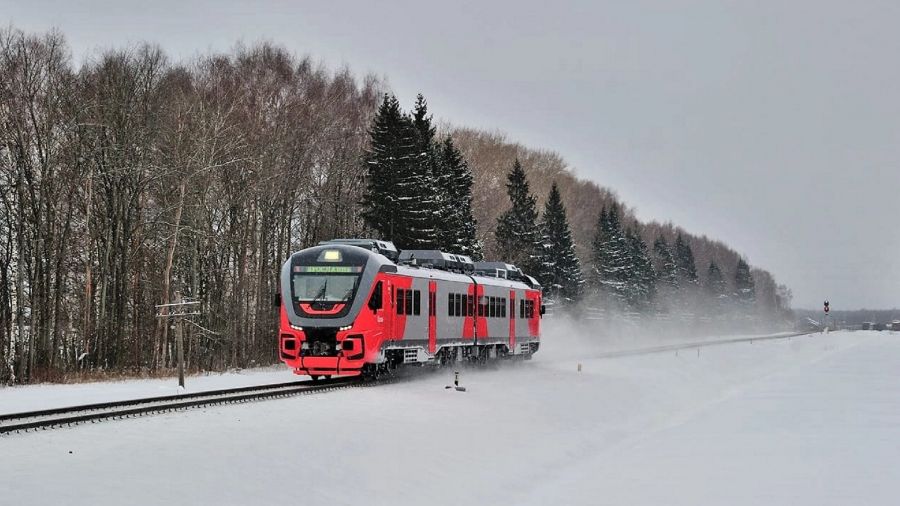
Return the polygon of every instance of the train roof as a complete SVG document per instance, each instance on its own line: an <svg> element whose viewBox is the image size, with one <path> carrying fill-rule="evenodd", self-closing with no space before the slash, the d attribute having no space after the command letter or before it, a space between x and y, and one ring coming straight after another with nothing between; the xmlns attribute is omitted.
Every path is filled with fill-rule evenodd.
<svg viewBox="0 0 900 506"><path fill-rule="evenodd" d="M291 258L303 252L351 247L360 254L369 257L371 262L380 270L395 271L390 267L395 267L398 274L414 277L467 283L473 280L478 284L519 289L541 289L540 285L534 278L523 273L513 265L500 262L473 262L468 257L427 250L414 250L407 254L406 262L395 262L392 257L397 251L390 242L363 239L337 239L332 241L323 241L318 245L293 254ZM474 264L483 268L471 274L454 269L447 270L451 267L470 267ZM421 264L407 263L411 257L430 262ZM522 279L514 279L503 277L508 273L515 273ZM449 260L445 264L434 260L439 260Z"/></svg>
<svg viewBox="0 0 900 506"><path fill-rule="evenodd" d="M402 275L414 277L458 282L465 283L469 283L473 280L480 285L505 287L517 289L541 289L535 280L533 287L523 282L514 280L476 275L470 275L426 267L418 267L406 265L398 265L396 273Z"/></svg>

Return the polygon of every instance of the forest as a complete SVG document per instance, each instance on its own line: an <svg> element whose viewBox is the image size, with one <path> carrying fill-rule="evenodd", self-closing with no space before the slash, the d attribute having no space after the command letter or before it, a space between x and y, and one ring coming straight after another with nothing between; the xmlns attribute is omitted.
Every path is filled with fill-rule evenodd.
<svg viewBox="0 0 900 506"><path fill-rule="evenodd" d="M177 294L197 302L197 316L185 327L189 370L214 370L274 363L277 313L271 302L279 267L292 252L331 238L377 236L396 240L401 247L448 247L473 256L517 262L543 281L553 311L584 318L674 321L725 327L738 318L761 328L790 319L790 290L721 242L691 234L670 223L641 223L613 191L579 177L557 152L518 145L501 134L434 122L421 95L407 114L381 79L332 68L267 42L175 63L153 44L101 51L76 65L61 32L31 34L10 27L0 31L0 384L66 380L72 376L161 374L173 368L174 340L162 307ZM431 188L410 207L402 192L427 188ZM403 160L401 170L377 172L398 157ZM432 208L445 219L437 223L420 211ZM384 220L399 208L401 221Z"/></svg>

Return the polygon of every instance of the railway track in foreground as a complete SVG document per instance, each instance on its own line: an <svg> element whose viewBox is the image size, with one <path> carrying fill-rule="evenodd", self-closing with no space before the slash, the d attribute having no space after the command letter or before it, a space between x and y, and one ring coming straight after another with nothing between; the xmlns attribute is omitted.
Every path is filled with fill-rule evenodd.
<svg viewBox="0 0 900 506"><path fill-rule="evenodd" d="M181 394L114 401L7 414L0 414L0 435L4 434L44 430L114 419L130 418L151 414L217 405L229 404L310 394L380 383L363 383L356 377L336 378L316 382L308 381L300 381L214 390Z"/></svg>

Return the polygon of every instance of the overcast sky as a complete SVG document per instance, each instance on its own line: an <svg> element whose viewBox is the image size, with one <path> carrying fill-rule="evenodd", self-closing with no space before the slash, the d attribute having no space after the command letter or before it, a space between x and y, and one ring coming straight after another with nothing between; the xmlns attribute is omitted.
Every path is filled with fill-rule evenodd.
<svg viewBox="0 0 900 506"><path fill-rule="evenodd" d="M270 40L336 67L346 63L356 72L384 75L402 102L409 108L417 92L424 93L439 120L506 132L512 140L562 153L578 175L614 189L645 220L673 221L691 231L724 240L794 290L796 307L818 307L827 297L835 308L900 307L900 2L784 1L759 2L697 1L485 1L401 2L375 1L195 2L179 1L49 2L0 0L0 17L28 32L57 27L65 33L77 62L99 49L142 41L158 43L176 60L212 50L228 50L238 41Z"/></svg>

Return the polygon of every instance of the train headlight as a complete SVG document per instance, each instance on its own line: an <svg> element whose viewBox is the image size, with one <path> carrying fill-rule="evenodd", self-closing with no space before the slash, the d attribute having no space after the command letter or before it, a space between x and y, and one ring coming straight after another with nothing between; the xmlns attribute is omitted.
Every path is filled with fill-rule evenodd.
<svg viewBox="0 0 900 506"><path fill-rule="evenodd" d="M339 328L339 331L346 331L351 329L352 327L352 325L347 325L349 326L344 326Z"/></svg>
<svg viewBox="0 0 900 506"><path fill-rule="evenodd" d="M290 328L291 328L298 331L303 331L303 329L302 327L291 324L290 323Z"/></svg>

